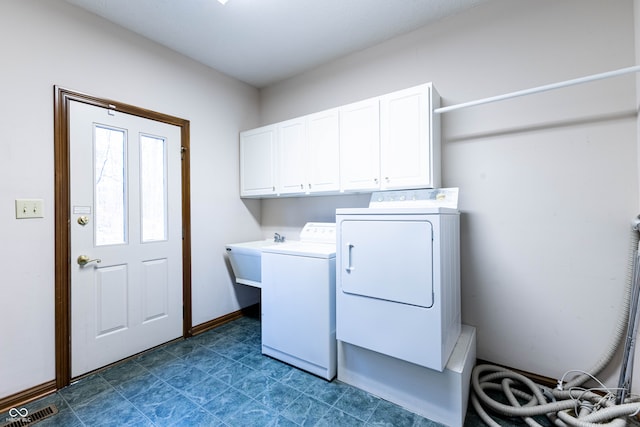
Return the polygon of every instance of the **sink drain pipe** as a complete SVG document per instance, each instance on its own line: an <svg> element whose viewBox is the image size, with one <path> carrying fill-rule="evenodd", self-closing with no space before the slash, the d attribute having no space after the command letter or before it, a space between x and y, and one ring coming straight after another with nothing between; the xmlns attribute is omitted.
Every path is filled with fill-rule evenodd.
<svg viewBox="0 0 640 427"><path fill-rule="evenodd" d="M623 427L627 425L626 417L640 413L640 403L629 398L636 336L639 318L638 305L640 298L639 232L640 215L632 224L624 304L618 316L615 333L604 353L592 368L567 382L559 379L557 387L553 389L536 383L523 375L501 367L487 364L478 365L474 368L471 378L472 387L471 402L481 419L490 427L501 427L483 407L487 407L496 413L511 417L521 417L528 426L542 426L532 417L545 415L558 427L600 427L604 426ZM621 389L616 395L608 394L604 396L581 387L589 380L593 379L609 364L618 348L625 339L626 332L625 358L620 376ZM487 394L485 390L500 391L509 403L501 403Z"/></svg>

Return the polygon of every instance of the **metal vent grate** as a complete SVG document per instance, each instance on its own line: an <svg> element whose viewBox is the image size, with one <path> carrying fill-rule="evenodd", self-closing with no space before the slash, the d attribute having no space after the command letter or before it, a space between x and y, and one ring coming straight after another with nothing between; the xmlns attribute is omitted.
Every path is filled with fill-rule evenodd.
<svg viewBox="0 0 640 427"><path fill-rule="evenodd" d="M58 409L55 405L51 404L43 408L32 413L26 413L23 417L22 413L15 414L9 413L8 423L0 425L0 427L22 427L31 426L37 423L42 420L50 417L58 413Z"/></svg>

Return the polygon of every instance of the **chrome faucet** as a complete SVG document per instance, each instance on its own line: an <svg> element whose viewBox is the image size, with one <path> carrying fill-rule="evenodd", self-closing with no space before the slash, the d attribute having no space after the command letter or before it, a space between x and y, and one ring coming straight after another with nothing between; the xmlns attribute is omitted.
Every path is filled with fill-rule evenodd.
<svg viewBox="0 0 640 427"><path fill-rule="evenodd" d="M279 233L275 233L274 236L274 242L279 243L281 243L285 241L285 236L281 236Z"/></svg>

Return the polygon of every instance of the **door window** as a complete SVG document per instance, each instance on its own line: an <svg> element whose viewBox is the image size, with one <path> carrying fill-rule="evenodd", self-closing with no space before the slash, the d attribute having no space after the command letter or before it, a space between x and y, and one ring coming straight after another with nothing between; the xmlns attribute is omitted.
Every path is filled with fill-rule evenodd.
<svg viewBox="0 0 640 427"><path fill-rule="evenodd" d="M122 244L126 242L126 154L126 134L124 130L94 125L94 153L95 213L95 246Z"/></svg>
<svg viewBox="0 0 640 427"><path fill-rule="evenodd" d="M167 240L167 183L166 143L164 138L145 135L140 136L140 161L142 236L142 242L149 242Z"/></svg>

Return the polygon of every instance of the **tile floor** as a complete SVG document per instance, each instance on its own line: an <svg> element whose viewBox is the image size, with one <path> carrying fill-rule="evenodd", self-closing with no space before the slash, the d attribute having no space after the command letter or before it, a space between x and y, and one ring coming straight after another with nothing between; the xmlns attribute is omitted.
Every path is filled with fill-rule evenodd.
<svg viewBox="0 0 640 427"><path fill-rule="evenodd" d="M329 426L439 426L439 424L411 413L398 406L336 380L329 382L262 355L260 345L260 321L250 317L244 317L190 339L163 346L153 351L90 376L56 393L25 406L32 412L52 403L58 407L59 413L38 423L37 427L60 426L68 427L127 426ZM471 408L465 426L483 425ZM9 415L0 413L0 425L4 424Z"/></svg>

